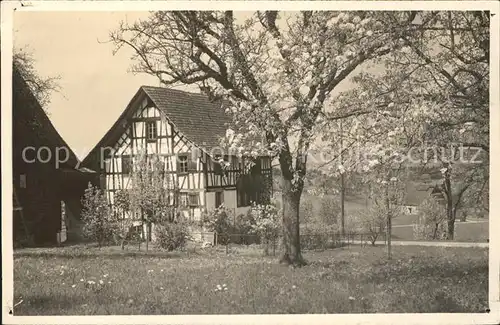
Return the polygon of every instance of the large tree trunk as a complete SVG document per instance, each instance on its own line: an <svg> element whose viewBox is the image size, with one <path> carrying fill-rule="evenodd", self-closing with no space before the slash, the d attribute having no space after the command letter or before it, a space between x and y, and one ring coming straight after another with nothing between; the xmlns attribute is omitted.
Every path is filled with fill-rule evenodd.
<svg viewBox="0 0 500 325"><path fill-rule="evenodd" d="M292 185L291 179L287 179L285 176L282 176L282 184L283 228L283 240L284 252L279 262L297 266L301 266L306 264L301 254L299 222L299 214L300 200L302 189Z"/></svg>

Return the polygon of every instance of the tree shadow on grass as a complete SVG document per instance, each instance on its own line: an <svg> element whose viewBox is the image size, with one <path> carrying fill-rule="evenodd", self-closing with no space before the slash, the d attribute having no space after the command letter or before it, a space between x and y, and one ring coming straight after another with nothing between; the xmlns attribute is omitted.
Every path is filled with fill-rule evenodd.
<svg viewBox="0 0 500 325"><path fill-rule="evenodd" d="M459 265L452 263L451 264L445 263L434 264L431 262L427 263L423 263L423 261L418 261L412 264L408 263L402 264L396 262L394 263L380 262L372 264L372 272L368 273L367 281L374 283L382 283L386 282L388 277L396 278L396 279L417 277L446 278L459 278L463 277L465 272L468 274L488 274L488 264Z"/></svg>
<svg viewBox="0 0 500 325"><path fill-rule="evenodd" d="M49 296L50 295L41 295L35 294L23 298L24 302L14 308L13 313L14 316L39 315L43 315L50 316L74 314L75 306L82 305L88 302L82 296L78 296L61 294Z"/></svg>
<svg viewBox="0 0 500 325"><path fill-rule="evenodd" d="M196 253L191 253L187 254L182 252L145 252L137 251L133 252L127 251L100 251L96 250L91 252L74 252L60 251L62 252L25 251L14 252L14 257L34 257L41 258L80 259L93 259L100 257L111 259L138 258L138 257L155 258L179 258L186 257L190 255L199 255Z"/></svg>

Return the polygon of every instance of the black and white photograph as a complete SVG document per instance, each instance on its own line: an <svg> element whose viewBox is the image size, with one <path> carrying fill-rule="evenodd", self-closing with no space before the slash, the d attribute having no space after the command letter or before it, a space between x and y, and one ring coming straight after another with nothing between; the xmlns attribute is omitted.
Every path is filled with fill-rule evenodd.
<svg viewBox="0 0 500 325"><path fill-rule="evenodd" d="M357 1L320 3L297 2L297 8L282 2L218 1L177 2L175 6L138 1L121 9L115 1L63 2L64 6L35 1L2 3L2 234L3 312L10 324L25 316L102 316L161 315L241 315L414 314L413 323L425 322L415 313L476 315L476 323L498 323L499 254L492 215L499 213L498 158L500 152L498 2L387 2ZM44 322L28 317L23 324Z"/></svg>

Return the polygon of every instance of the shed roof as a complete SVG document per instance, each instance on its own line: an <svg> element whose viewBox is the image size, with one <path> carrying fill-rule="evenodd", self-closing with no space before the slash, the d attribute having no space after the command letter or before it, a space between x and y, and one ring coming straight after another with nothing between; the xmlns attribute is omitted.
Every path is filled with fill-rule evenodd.
<svg viewBox="0 0 500 325"><path fill-rule="evenodd" d="M47 147L51 150L52 156L56 148L66 147L69 156L67 162L61 166L75 168L78 164L79 160L69 146L57 131L18 70L14 66L13 71L12 87L13 95L13 151L15 156L21 154L22 150L28 146L32 146L38 148L42 146Z"/></svg>

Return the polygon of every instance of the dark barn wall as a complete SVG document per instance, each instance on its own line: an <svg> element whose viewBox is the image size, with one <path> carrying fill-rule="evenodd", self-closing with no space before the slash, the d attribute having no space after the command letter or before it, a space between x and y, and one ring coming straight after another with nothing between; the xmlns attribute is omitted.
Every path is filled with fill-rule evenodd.
<svg viewBox="0 0 500 325"><path fill-rule="evenodd" d="M61 200L68 196L68 185L61 168L74 169L78 161L75 155L60 136L18 72L14 68L13 75L13 186L17 194L19 202L23 209L23 213L26 225L34 240L36 245L53 244L57 243L57 233L61 228ZM56 148L65 147L70 151L70 159L63 165L57 167L55 156ZM13 213L14 239L15 243L24 232L19 213ZM21 187L20 180L20 175L26 175L26 186ZM79 189L71 194L77 198L84 194ZM26 152L24 160L23 156L23 150L28 147L34 147ZM49 151L52 159L46 159ZM37 158L37 153L42 148L46 148L41 151Z"/></svg>

